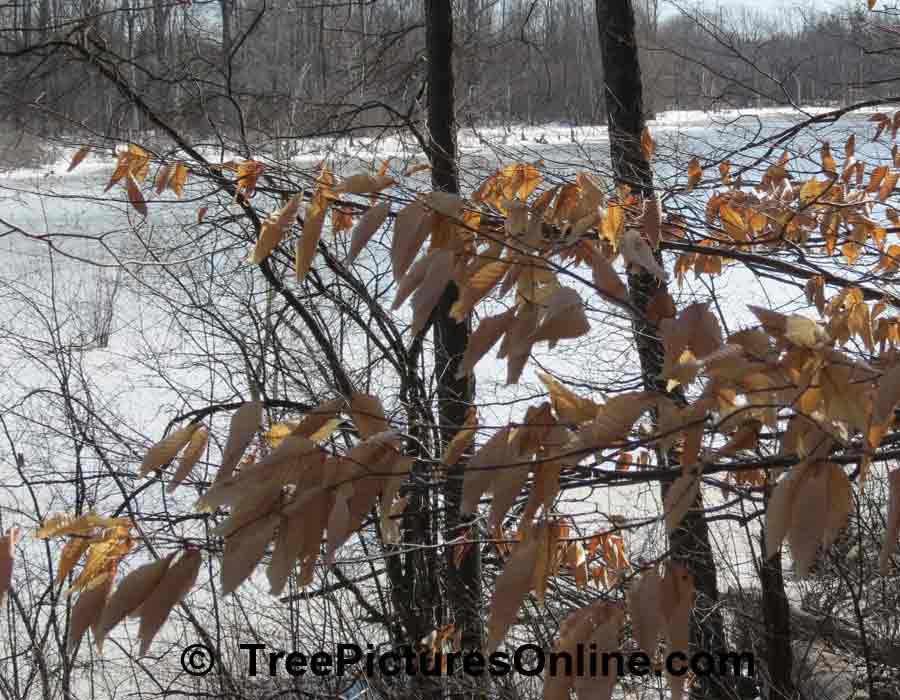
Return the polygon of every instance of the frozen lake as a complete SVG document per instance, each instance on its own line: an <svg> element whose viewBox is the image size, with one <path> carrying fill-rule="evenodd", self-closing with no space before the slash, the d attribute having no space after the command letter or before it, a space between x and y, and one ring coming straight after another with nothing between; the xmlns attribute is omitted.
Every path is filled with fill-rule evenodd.
<svg viewBox="0 0 900 700"><path fill-rule="evenodd" d="M261 274L245 262L251 246L236 242L228 217L237 211L225 198L190 179L181 201L169 193L149 200L149 216L143 221L128 204L122 187L103 192L113 168L112 156L90 157L70 174L64 165L0 175L0 417L4 443L0 450L0 525L32 527L50 512L70 508L76 500L104 512L117 508L141 486L134 478L141 455L132 448L157 440L171 417L209 404L247 399L246 367L242 347L260 344L267 329L240 328L248 309L272 304ZM706 164L728 159L736 169L777 157L788 144L797 170L812 169L822 140L829 140L837 157L850 130L875 131L862 114L810 129L780 145L772 135L787 134L802 116L774 112L760 114L667 114L650 125L658 145L655 174L660 189L670 190L685 183L687 161L694 155ZM592 335L549 353L538 347L518 386L505 387L505 363L486 358L477 368L478 403L484 423L496 425L518 417L544 392L534 373L542 367L564 376L579 375L588 385L633 387L637 381L628 320L603 304L591 302ZM547 180L555 184L585 169L608 176L608 142L605 128L549 126L464 131L460 134L461 172L469 190L500 164L541 160ZM296 166L307 168L329 152L339 176L391 156L391 167L401 172L423 159L410 142L391 140L298 144ZM662 512L656 485L570 493L562 508L587 526L615 513L633 521ZM721 561L720 590L754 583L756 578L749 539L758 530L723 518L713 523L713 540ZM716 289L741 288L721 310L731 332L751 321L745 304L788 305L797 295L768 281L765 286L745 272L729 268L713 282ZM163 513L189 511L196 491L166 497L155 487L142 503L160 516L147 522L147 532L173 544L181 536L202 536L194 523L167 525ZM639 557L658 553L665 534L661 522L640 529L627 540L630 554ZM709 281L688 277L680 290L671 290L678 306L710 297ZM709 190L666 199L671 212L698 206ZM366 354L349 341L344 356L357 377L365 370ZM888 160L890 147L858 138L857 151ZM374 377L371 390L391 404L392 377ZM348 241L325 234L324 239L341 260ZM197 209L208 206L206 220L221 222L222 229L197 224ZM263 597L268 595L263 576L245 586ZM717 488L705 489L711 503L723 503ZM35 568L47 568L35 544ZM225 420L217 419L212 428L224 436ZM222 333L225 326L247 333L245 337ZM209 324L205 313L219 315L222 324ZM411 179L427 188L427 172ZM736 505L720 515L741 515ZM390 239L379 233L373 246ZM28 584L38 599L40 585Z"/></svg>

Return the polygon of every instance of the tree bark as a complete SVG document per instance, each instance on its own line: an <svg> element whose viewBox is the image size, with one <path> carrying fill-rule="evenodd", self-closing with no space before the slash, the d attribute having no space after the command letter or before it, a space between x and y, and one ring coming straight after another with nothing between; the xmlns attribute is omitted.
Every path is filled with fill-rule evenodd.
<svg viewBox="0 0 900 700"><path fill-rule="evenodd" d="M792 637L790 605L784 587L782 567L782 556L780 551L770 558L765 548L765 538L761 537L761 551L760 574L765 642L766 662L770 684L768 700L788 700L794 697Z"/></svg>
<svg viewBox="0 0 900 700"><path fill-rule="evenodd" d="M606 104L612 168L617 182L628 185L632 191L646 198L653 197L652 170L641 149L641 135L645 126L642 80L635 37L635 17L631 0L596 0L596 13L604 74ZM723 621L719 607L715 564L703 511L703 498L699 495L692 509L683 520L682 525L670 538L670 548L673 560L683 563L693 575L697 592L697 600L691 622L692 648L717 653L725 647ZM657 327L643 318L648 304L661 285L656 278L646 272L631 270L627 279L630 300L641 316L633 321L633 332L640 359L644 385L647 390L666 393L665 383L659 379L664 351ZM704 683L700 691L702 696L712 698L729 697L722 682ZM678 470L677 456L659 452L659 462ZM676 394L672 397L684 403L684 396ZM661 264L661 255L657 249L656 256Z"/></svg>
<svg viewBox="0 0 900 700"><path fill-rule="evenodd" d="M453 53L453 16L452 3L442 0L426 0L426 37L428 56L428 155L432 168L432 185L434 189L459 194L456 152ZM464 422L474 397L474 381L468 377L457 379L456 374L469 338L469 319L459 324L450 317L450 311L458 296L457 286L451 282L436 308L434 320L435 365L441 444L447 445ZM471 547L458 568L454 564L454 548L448 546L446 550L445 584L453 622L461 632L462 649L480 649L482 644L480 549ZM469 522L460 512L463 466L462 461L449 470L445 491L446 521L445 542L468 532Z"/></svg>

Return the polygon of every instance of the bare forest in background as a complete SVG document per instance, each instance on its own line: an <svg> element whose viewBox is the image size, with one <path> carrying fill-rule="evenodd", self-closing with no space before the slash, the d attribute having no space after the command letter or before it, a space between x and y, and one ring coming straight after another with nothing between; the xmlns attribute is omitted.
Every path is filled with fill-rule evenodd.
<svg viewBox="0 0 900 700"><path fill-rule="evenodd" d="M422 0L269 1L237 0L103 0L93 1L37 0L0 3L2 72L0 119L34 137L68 135L80 128L118 138L153 127L122 93L84 62L104 63L104 50L126 59L114 69L123 72L135 90L172 124L195 135L221 132L256 144L306 136L367 133L421 119L427 70ZM635 7L647 111L800 105L839 105L890 94L897 58L884 27L873 29L859 3L838 9L789 3L778 9L639 1ZM606 116L593 2L586 0L461 0L454 17L456 115L461 125L566 123L601 124ZM45 51L27 52L51 38L71 38L74 32L83 44L82 57L50 42Z"/></svg>

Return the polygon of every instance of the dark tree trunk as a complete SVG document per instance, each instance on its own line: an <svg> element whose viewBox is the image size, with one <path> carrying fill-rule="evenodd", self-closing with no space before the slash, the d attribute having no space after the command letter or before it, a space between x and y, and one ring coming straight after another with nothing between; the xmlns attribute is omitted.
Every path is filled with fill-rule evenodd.
<svg viewBox="0 0 900 700"><path fill-rule="evenodd" d="M641 135L645 126L642 82L635 35L635 18L631 0L596 0L596 10L605 82L605 93L612 166L617 182L628 184L633 191L645 197L653 197L653 181L651 169L641 149ZM702 513L702 499L700 495L678 530L671 535L670 546L673 558L685 564L693 575L698 593L692 624L691 637L694 648L717 653L725 647L722 616L719 610L715 563L710 545L708 527ZM640 358L644 387L650 391L665 392L665 383L659 379L664 349L655 324L635 319L633 323L633 331ZM653 276L643 271L627 273L630 300L642 316L660 284ZM709 683L700 690L705 697L728 697L721 683ZM672 455L659 454L660 464L668 463L674 470L680 467ZM674 396L675 400L684 401L683 396Z"/></svg>
<svg viewBox="0 0 900 700"><path fill-rule="evenodd" d="M782 569L782 558L780 550L770 559L765 549L765 537L761 541L760 581L761 581L766 663L769 685L768 700L789 700L795 696L793 680L793 659L790 605L785 592Z"/></svg>
<svg viewBox="0 0 900 700"><path fill-rule="evenodd" d="M435 189L459 194L456 154L453 55L453 24L452 3L442 0L426 0L426 38L428 54L428 103L427 124L429 135L429 158L432 168L432 184ZM468 341L469 333L469 319L459 324L450 317L450 310L458 295L458 290L452 282L443 295L435 312L434 327L435 361L441 441L444 445L448 444L463 423L474 396L474 382L469 378L456 379L456 374ZM463 649L480 649L482 645L480 550L473 546L458 568L453 563L453 548L448 548L446 554L446 589L454 623L461 632ZM445 498L447 516L445 537L448 541L466 532L469 524L460 515L463 466L459 464L451 469L448 475Z"/></svg>

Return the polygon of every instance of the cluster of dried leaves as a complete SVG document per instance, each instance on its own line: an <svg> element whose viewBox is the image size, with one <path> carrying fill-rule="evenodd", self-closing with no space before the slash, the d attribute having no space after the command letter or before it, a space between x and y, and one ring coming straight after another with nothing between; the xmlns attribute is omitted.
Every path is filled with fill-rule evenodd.
<svg viewBox="0 0 900 700"><path fill-rule="evenodd" d="M550 401L529 408L521 423L495 430L466 461L462 509L473 513L485 493L493 494L487 520L499 541L514 540L490 610L488 647L496 648L514 622L522 600L532 589L541 600L548 581L564 565L582 586L592 578L612 585L629 566L620 537L608 533L585 548L553 511L562 473L642 445L663 452L678 448L681 471L668 490L663 515L669 532L678 527L696 499L706 468L758 454L763 439L791 470L776 484L780 471L755 461L726 471L735 488L774 487L766 519L767 552L774 553L787 538L798 574L807 573L820 546L829 546L846 523L852 506L851 482L835 453L860 453L861 479L893 423L900 392L898 319L884 317L889 298L870 305L864 290L846 284L829 300L825 294L833 279L825 274L810 276L805 293L824 321L750 306L760 325L726 335L705 303L679 309L662 286L643 317L633 308L615 261L665 282L660 247L689 240L696 250L678 255L674 274L717 274L741 254L811 246L845 265L857 264L866 245L879 250L878 270L894 272L898 246L886 247L886 223L876 219L882 210L891 223L899 219L887 202L898 180L898 163L873 169L867 180L850 138L840 173L827 143L821 147L822 177L799 178L790 174L788 153L768 168L758 184L747 187L726 162L719 166L719 189L707 200L705 225L699 241L683 218L665 213L658 198L645 199L622 186L612 191L586 172L566 184L542 190L541 164L515 163L490 176L468 199L442 192L422 193L396 211L379 194L397 183L385 172L356 174L339 181L323 166L310 193L295 193L263 222L249 261L263 263L293 232L297 280L309 272L327 221L336 234L352 230L346 265L350 265L391 218L390 260L396 285L395 308L410 301L413 335L423 332L446 286L453 283L461 290L451 315L462 320L487 298L506 310L483 318L471 336L459 371L466 375L499 342L498 357L507 360L507 383L517 383L536 343L551 347L591 331L580 289L561 282L586 267L598 297L658 329L665 351L660 380L685 389L688 403L668 393L628 392L598 403L541 373ZM323 403L297 423L270 426L267 449L235 470L262 423L262 404L247 402L234 415L215 481L197 504L203 509L228 508L229 516L214 532L224 539L221 589L232 592L251 574L275 542L267 574L276 595L299 563L299 585L308 585L324 539L327 561L377 506L384 541L399 543L398 517L407 504L398 494L412 464L376 397L358 393ZM631 586L631 619L640 645L649 650L661 630L674 648L684 647L693 586L687 573L672 565L663 578L648 570ZM168 558L133 573L118 588L140 573L143 584L117 603L109 621L132 610L148 616L144 645L152 639L162 602L172 606L187 590L200 555L188 551L173 566ZM182 455L168 488L181 484L206 450L209 431L197 422L174 431L147 452L140 473L154 473ZM561 628L560 649L590 638L602 648L618 645L624 611L599 604L575 613ZM140 148L122 150L110 185L124 178L134 206L133 187L145 177L152 158ZM253 160L220 165L219 172L233 171L235 199L249 205L264 167ZM900 532L900 481L894 471L881 570L886 571ZM471 447L480 428L475 408L441 459L443 468L456 464ZM121 553L106 557L102 575L96 562L82 589L106 600ZM329 452L323 443L348 418L357 440L345 453ZM188 169L161 167L155 186L181 193ZM178 594L148 607L155 584L178 572ZM525 490L528 499L514 535L502 530L507 514ZM88 619L101 639L107 630L102 603L93 601ZM125 526L102 526L82 552L98 547ZM700 162L694 158L687 169L687 192L704 181ZM856 339L869 351L868 362L841 349ZM556 679L547 686L548 697L563 697L570 687ZM656 146L647 131L640 146L651 159ZM872 118L896 134L897 118ZM589 566L601 548L604 566ZM457 559L472 545L462 541Z"/></svg>

